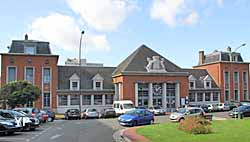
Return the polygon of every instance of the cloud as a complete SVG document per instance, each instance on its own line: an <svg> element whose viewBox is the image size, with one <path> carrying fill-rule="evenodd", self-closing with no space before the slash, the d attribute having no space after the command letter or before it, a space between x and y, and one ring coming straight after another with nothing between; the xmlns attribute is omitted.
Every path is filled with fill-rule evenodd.
<svg viewBox="0 0 250 142"><path fill-rule="evenodd" d="M160 20L164 22L166 24L171 27L174 27L178 25L193 25L198 23L200 19L201 16L203 16L201 13L202 9L206 9L209 7L213 7L214 5L217 7L223 7L225 1L221 0L153 0L152 5L150 12L150 15L152 19Z"/></svg>
<svg viewBox="0 0 250 142"><path fill-rule="evenodd" d="M188 15L183 21L184 24L192 25L197 23L199 18L198 14L194 11Z"/></svg>
<svg viewBox="0 0 250 142"><path fill-rule="evenodd" d="M29 34L32 39L37 39L47 41L49 41L52 46L58 48L63 49L67 51L73 52L79 48L79 42L81 30L78 24L73 17L68 16L57 13L53 13L48 16L44 17L40 17L34 20L31 25ZM84 36L83 40L88 48L92 51L92 50L97 51L109 51L110 49L107 39L106 35L98 35L90 33L86 33L86 30Z"/></svg>
<svg viewBox="0 0 250 142"><path fill-rule="evenodd" d="M75 13L79 14L84 21L90 26L100 31L113 31L117 29L120 24L122 24L127 17L130 12L134 10L137 6L135 1L125 0L75 0L67 0L68 3L70 7Z"/></svg>

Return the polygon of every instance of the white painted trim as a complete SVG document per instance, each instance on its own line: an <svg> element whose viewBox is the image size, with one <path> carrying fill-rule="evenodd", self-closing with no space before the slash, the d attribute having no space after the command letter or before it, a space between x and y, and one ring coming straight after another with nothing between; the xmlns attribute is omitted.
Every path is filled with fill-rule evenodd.
<svg viewBox="0 0 250 142"><path fill-rule="evenodd" d="M18 70L17 66L7 66L6 69L6 84L9 83L8 78L8 71L9 67L15 67L16 71L16 76L15 79L16 77L15 81L19 80L17 78L17 74Z"/></svg>
<svg viewBox="0 0 250 142"><path fill-rule="evenodd" d="M43 66L42 69L42 108L44 108L44 79L43 75L44 77L44 70L45 68L49 68L50 70L50 79L49 83L50 87L49 94L50 92L50 109L52 106L52 94L53 96L52 91L52 77L53 79L52 72L52 67L50 66ZM49 92L47 91L45 91L45 92Z"/></svg>
<svg viewBox="0 0 250 142"><path fill-rule="evenodd" d="M137 108L138 104L138 83L136 81L135 86L135 105Z"/></svg>
<svg viewBox="0 0 250 142"><path fill-rule="evenodd" d="M223 75L224 85L223 89L224 87L223 91L224 89L224 102L230 102L231 100L231 96L230 91L231 93L230 89L231 91L230 79L231 81L230 77L231 79L230 75L231 77L230 73L231 75L230 71L226 70L223 70ZM229 81L228 85L228 89L226 89L226 84L225 77L226 79L225 75L225 72L228 72L228 79ZM230 100L226 101L226 94L226 92L225 94L226 90L228 90L229 94L229 98L228 99Z"/></svg>
<svg viewBox="0 0 250 142"><path fill-rule="evenodd" d="M245 88L244 83L244 78L243 74L246 73L246 81L247 85L246 83L247 98L245 99L249 100L250 99L249 96L249 87L248 80L249 82L248 77L249 75L247 70L244 70L242 73L242 82L243 86L242 84L243 90L243 99L244 97L244 93L245 89L243 88Z"/></svg>
<svg viewBox="0 0 250 142"><path fill-rule="evenodd" d="M32 83L34 86L35 82L35 67L33 66L24 66L24 80L28 81L26 77L26 69L28 68L32 68L33 70L33 82Z"/></svg>
<svg viewBox="0 0 250 142"><path fill-rule="evenodd" d="M241 100L240 95L240 89L239 84L240 86L239 77L239 71L234 71L233 74L233 88L236 82L235 81L235 73L237 73L237 88L232 89L234 90L233 95L234 93L234 101L240 101ZM238 90L237 96L238 94L238 100L235 100L235 90Z"/></svg>

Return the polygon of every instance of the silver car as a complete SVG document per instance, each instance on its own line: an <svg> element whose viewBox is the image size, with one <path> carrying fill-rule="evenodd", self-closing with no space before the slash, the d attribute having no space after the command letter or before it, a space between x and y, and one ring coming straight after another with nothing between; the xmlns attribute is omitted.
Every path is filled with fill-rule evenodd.
<svg viewBox="0 0 250 142"><path fill-rule="evenodd" d="M152 106L154 107L150 107L147 109L155 115L165 115L165 110L159 106Z"/></svg>
<svg viewBox="0 0 250 142"><path fill-rule="evenodd" d="M184 119L188 117L199 116L204 116L205 114L205 113L202 108L194 107L190 107L186 108L181 108L179 109L175 112L170 114L170 117L169 117L172 122L180 122L184 120Z"/></svg>
<svg viewBox="0 0 250 142"><path fill-rule="evenodd" d="M88 108L84 110L83 113L83 117L84 119L91 118L98 118L99 116L99 115L98 111L94 108Z"/></svg>

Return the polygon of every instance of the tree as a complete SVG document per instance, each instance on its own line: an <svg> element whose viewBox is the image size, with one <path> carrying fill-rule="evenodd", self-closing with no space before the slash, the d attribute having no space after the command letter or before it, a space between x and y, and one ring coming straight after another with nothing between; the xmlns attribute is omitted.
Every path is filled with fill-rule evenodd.
<svg viewBox="0 0 250 142"><path fill-rule="evenodd" d="M19 81L11 82L5 85L1 88L1 92L0 96L3 101L4 99L4 106L6 109L6 102L7 100L7 104L12 108L14 108L18 105L24 105L37 100L41 95L41 90L36 86L27 81L21 80Z"/></svg>

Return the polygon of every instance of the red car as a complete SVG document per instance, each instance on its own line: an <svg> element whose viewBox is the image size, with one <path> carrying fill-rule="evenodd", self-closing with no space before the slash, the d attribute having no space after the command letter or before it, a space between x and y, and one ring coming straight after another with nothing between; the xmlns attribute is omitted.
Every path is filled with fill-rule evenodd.
<svg viewBox="0 0 250 142"><path fill-rule="evenodd" d="M38 115L38 119L41 120L39 121L44 123L48 121L48 116L47 112L46 112L42 110L41 110Z"/></svg>

